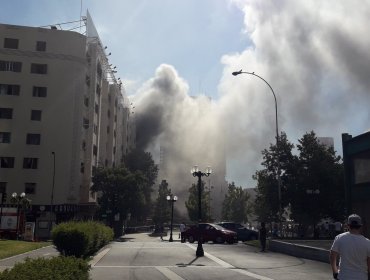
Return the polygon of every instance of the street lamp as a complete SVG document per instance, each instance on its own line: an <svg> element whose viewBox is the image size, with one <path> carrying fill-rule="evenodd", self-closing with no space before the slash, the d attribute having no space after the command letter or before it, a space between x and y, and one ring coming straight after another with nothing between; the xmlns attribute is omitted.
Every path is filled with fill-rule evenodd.
<svg viewBox="0 0 370 280"><path fill-rule="evenodd" d="M50 203L50 211L49 216L50 214L49 227L50 233L51 235L52 225L53 207L54 201L54 197L55 179L55 158L56 156L54 151L51 153L53 157L53 167L52 184L51 194Z"/></svg>
<svg viewBox="0 0 370 280"><path fill-rule="evenodd" d="M275 93L272 87L271 86L265 79L258 75L253 72L246 72L241 70L239 71L232 72L232 75L236 76L242 74L246 74L258 77L260 79L266 83L270 89L273 95L275 104L275 117L276 137L276 147L278 148L279 139L278 120L278 112L277 101ZM279 218L281 222L282 220L281 197L281 188L280 167L280 162L279 155L277 155L277 171L278 189L278 193L279 213ZM277 148L277 150L279 154L279 150Z"/></svg>
<svg viewBox="0 0 370 280"><path fill-rule="evenodd" d="M167 198L167 201L171 202L171 218L170 235L169 242L173 242L173 234L172 236L173 230L173 218L174 206L174 202L176 202L178 198L177 197L177 196L170 194L172 195L167 195L166 200Z"/></svg>
<svg viewBox="0 0 370 280"><path fill-rule="evenodd" d="M18 195L15 191L13 194L12 192L11 202L13 203L17 203L17 214L16 231L16 237L17 241L19 238L18 233L19 235L19 216L20 212L19 210L19 206L21 202L23 203L27 201L29 201L25 198L26 194L23 192Z"/></svg>
<svg viewBox="0 0 370 280"><path fill-rule="evenodd" d="M201 197L202 193L201 182L201 177L204 176L208 177L212 172L212 169L208 166L206 169L205 173L204 173L199 170L197 165L195 165L191 170L191 172L194 177L198 177L198 235L199 233L198 240L198 244L196 252L196 256L199 257L204 256L204 251L202 245L202 238L201 233L200 222L202 221L201 208Z"/></svg>
<svg viewBox="0 0 370 280"><path fill-rule="evenodd" d="M306 194L310 196L312 195L312 201L311 205L313 205L314 200L313 196L317 196L320 194L320 190L318 189L306 189ZM316 215L315 215L317 212L312 211L313 229L313 235L315 239L316 237L315 233L316 221ZM312 210L314 210L316 206L316 208L319 208L320 205L316 205L315 207L314 205Z"/></svg>

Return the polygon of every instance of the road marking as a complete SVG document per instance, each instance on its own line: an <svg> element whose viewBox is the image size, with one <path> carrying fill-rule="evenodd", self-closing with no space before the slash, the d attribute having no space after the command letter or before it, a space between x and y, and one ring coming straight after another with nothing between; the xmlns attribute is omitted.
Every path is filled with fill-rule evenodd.
<svg viewBox="0 0 370 280"><path fill-rule="evenodd" d="M206 252L204 252L204 255L208 258L212 260L218 264L222 267L231 269L241 274L247 275L248 276L253 277L259 280L274 280L274 279L262 276L245 270L236 268L232 265ZM196 247L194 245L188 244L186 243L187 246L195 250L196 250Z"/></svg>
<svg viewBox="0 0 370 280"><path fill-rule="evenodd" d="M155 268L159 267L168 268L175 268L184 267L180 265L171 265L173 266L166 265L162 266L154 265L146 265L148 266L142 265L135 265L127 266L121 265L123 266L117 265L118 266L100 265L96 265L98 266L94 266L94 268ZM214 268L220 268L220 266L212 266L206 265L208 266L187 265L186 267L190 267L199 269Z"/></svg>
<svg viewBox="0 0 370 280"><path fill-rule="evenodd" d="M165 267L154 267L159 271L166 277L171 280L185 280L184 278L180 277L180 276L169 269Z"/></svg>
<svg viewBox="0 0 370 280"><path fill-rule="evenodd" d="M253 277L259 280L274 280L274 279L262 276L245 270L241 269L233 269L233 271L235 271L241 274L247 275L248 276Z"/></svg>
<svg viewBox="0 0 370 280"><path fill-rule="evenodd" d="M109 251L112 248L107 248L103 250L96 255L89 263L91 266L95 266Z"/></svg>

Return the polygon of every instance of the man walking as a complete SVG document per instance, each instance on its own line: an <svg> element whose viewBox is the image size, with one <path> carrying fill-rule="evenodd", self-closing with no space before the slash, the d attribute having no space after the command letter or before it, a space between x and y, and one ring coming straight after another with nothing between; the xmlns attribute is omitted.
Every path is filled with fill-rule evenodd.
<svg viewBox="0 0 370 280"><path fill-rule="evenodd" d="M265 225L265 222L261 222L261 226L259 230L259 238L261 246L261 252L265 252L266 246L266 239L267 233Z"/></svg>
<svg viewBox="0 0 370 280"><path fill-rule="evenodd" d="M185 237L184 239L183 232L185 231L186 227L185 223L181 222L183 223L181 223L179 229L180 227L180 234L181 242L184 243L185 241Z"/></svg>
<svg viewBox="0 0 370 280"><path fill-rule="evenodd" d="M370 279L370 241L362 235L362 221L361 217L355 214L353 214L348 217L347 225L348 223L349 231L336 236L332 245L330 252L330 262L332 269L334 279L345 280L366 280ZM340 256L339 266L337 266L337 261Z"/></svg>

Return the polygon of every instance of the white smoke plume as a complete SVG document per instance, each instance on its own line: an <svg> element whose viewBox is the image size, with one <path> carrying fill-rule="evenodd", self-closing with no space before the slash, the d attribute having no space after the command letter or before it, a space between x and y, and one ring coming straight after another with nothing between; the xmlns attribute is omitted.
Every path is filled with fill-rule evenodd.
<svg viewBox="0 0 370 280"><path fill-rule="evenodd" d="M370 1L313 0L309 1L283 0L247 0L245 1L231 1L245 13L243 34L252 42L242 53L226 54L220 59L224 66L224 72L219 85L219 98L210 102L207 97L191 98L189 94L189 86L179 75L173 66L163 64L159 66L154 77L139 90L134 99L138 123L138 144L158 154L159 143L171 151L171 157L166 157L173 171L185 169L185 174L193 164L197 163L205 165L224 160L223 147L228 161L227 179L245 187L255 186L250 177L260 168L261 150L275 142L275 110L273 96L268 86L257 77L243 74L235 77L230 74L240 69L260 75L272 86L277 96L278 108L279 131L285 131L289 139L294 142L306 132L314 130L318 136L335 137L335 149L341 154L341 134L347 132L354 135L360 134L369 128L370 118L369 112L370 96L370 37L367 32L370 15Z"/></svg>

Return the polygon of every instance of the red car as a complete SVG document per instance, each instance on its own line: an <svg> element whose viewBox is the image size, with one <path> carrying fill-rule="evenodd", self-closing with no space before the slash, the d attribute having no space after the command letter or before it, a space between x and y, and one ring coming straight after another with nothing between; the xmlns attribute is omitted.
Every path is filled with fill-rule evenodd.
<svg viewBox="0 0 370 280"><path fill-rule="evenodd" d="M197 225L192 226L183 232L184 239L190 241L188 242L193 243L198 240L199 232L199 227L203 242L213 241L215 243L224 243L225 241L230 244L237 243L237 234L234 232L226 229L218 225L210 223L200 223L199 226Z"/></svg>

